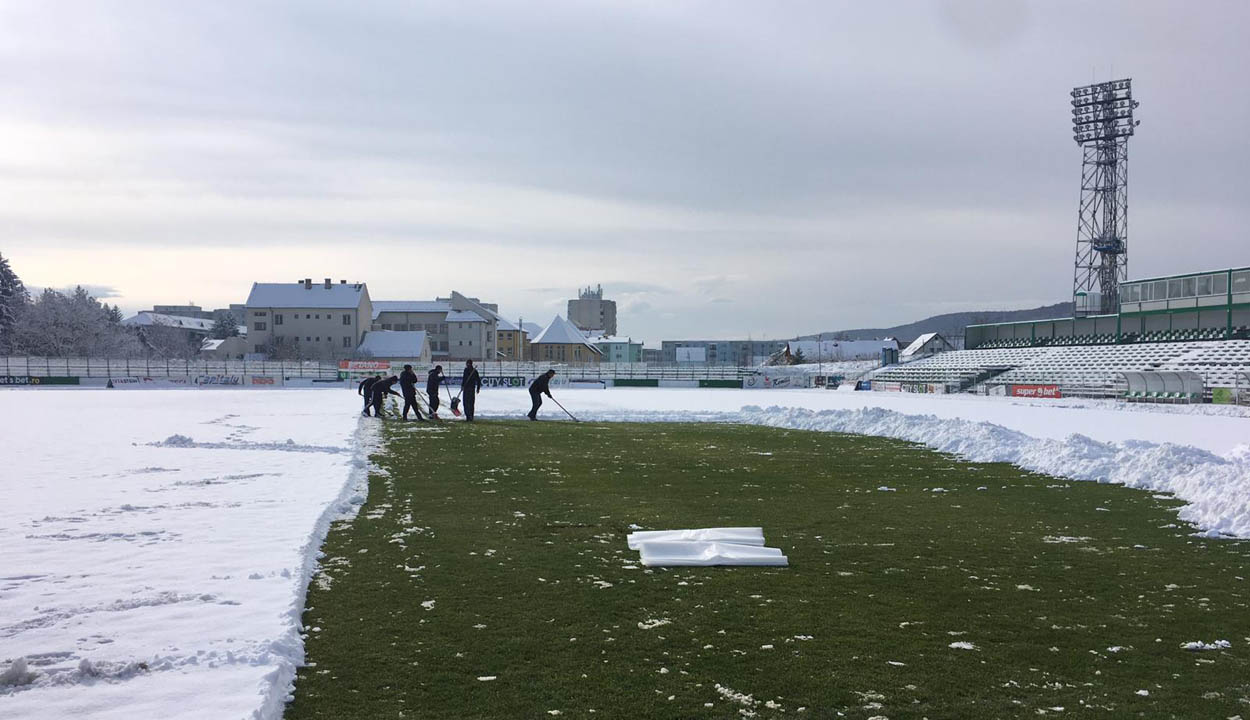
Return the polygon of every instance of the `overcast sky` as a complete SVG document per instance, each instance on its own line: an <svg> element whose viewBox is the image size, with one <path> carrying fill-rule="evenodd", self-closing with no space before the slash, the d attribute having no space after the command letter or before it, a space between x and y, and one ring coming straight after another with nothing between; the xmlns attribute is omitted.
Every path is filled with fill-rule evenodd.
<svg viewBox="0 0 1250 720"><path fill-rule="evenodd" d="M842 328L891 325L955 310L1029 307L1070 298L1081 152L1071 138L1068 90L1075 85L1132 75L1142 124L1130 145L1130 277L1250 264L1249 42L1250 3L1240 2L725 2L394 2L14 2L0 0L0 251L29 285L109 287L126 311L191 300L209 308L245 300L252 282L331 277L367 281L373 299L423 299L457 290L499 304L506 316L546 323L583 285L600 283L619 306L619 332L648 340L779 336Z"/></svg>

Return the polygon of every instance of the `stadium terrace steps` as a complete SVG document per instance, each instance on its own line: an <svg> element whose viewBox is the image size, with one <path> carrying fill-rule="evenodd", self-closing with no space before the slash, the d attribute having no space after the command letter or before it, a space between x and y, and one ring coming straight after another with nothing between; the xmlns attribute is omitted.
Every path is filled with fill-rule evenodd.
<svg viewBox="0 0 1250 720"><path fill-rule="evenodd" d="M942 383L953 392L975 383L997 386L1028 384L1058 385L1063 395L1106 397L1122 395L1126 389L1121 372L1128 371L1170 370L1195 372L1202 376L1207 387L1233 387L1238 385L1237 376L1250 370L1250 340L1176 342L977 349L945 353L903 365L886 367L872 374L872 381L912 383Z"/></svg>

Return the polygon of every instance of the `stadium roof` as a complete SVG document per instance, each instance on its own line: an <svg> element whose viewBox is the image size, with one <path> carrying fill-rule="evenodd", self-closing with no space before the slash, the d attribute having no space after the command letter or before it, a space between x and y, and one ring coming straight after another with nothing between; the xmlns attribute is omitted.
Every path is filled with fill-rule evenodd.
<svg viewBox="0 0 1250 720"><path fill-rule="evenodd" d="M531 344L582 344L597 353L601 352L597 347L588 341L581 331L558 314L544 330L531 340Z"/></svg>
<svg viewBox="0 0 1250 720"><path fill-rule="evenodd" d="M302 283L254 283L246 303L248 308L301 308L324 309L355 309L359 307L362 297L367 297L367 290L365 284L331 284L329 288L320 283L314 283L309 287Z"/></svg>
<svg viewBox="0 0 1250 720"><path fill-rule="evenodd" d="M389 358L416 359L422 357L424 348L426 344L426 333L422 331L403 331L377 330L368 332L356 350L361 353L367 353L376 358Z"/></svg>

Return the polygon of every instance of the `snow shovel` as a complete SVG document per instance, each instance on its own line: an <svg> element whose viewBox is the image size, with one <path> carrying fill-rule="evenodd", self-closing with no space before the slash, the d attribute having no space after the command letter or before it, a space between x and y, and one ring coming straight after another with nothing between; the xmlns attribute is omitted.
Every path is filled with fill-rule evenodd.
<svg viewBox="0 0 1250 720"><path fill-rule="evenodd" d="M580 422L580 420L571 414L559 401L552 397L553 398L549 398L554 402L575 422Z"/></svg>
<svg viewBox="0 0 1250 720"><path fill-rule="evenodd" d="M460 400L460 394L458 393L455 397L450 399L450 409L454 416L460 417L462 413L459 408ZM450 390L448 387L448 394L451 398Z"/></svg>

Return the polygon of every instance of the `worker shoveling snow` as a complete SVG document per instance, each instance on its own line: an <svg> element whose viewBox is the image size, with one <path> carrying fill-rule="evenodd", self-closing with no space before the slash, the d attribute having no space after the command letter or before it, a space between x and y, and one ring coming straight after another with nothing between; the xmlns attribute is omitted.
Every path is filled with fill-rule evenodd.
<svg viewBox="0 0 1250 720"><path fill-rule="evenodd" d="M646 566L706 566L729 565L752 566L788 566L788 559L779 548L763 547L764 540L762 527L734 527L730 528L708 528L634 532L626 538L629 548L640 552L642 564Z"/></svg>

